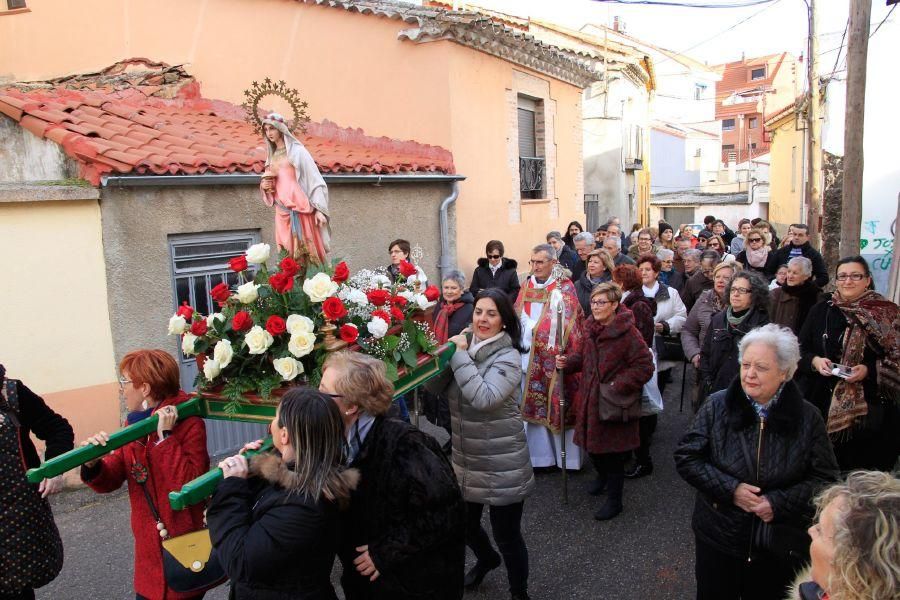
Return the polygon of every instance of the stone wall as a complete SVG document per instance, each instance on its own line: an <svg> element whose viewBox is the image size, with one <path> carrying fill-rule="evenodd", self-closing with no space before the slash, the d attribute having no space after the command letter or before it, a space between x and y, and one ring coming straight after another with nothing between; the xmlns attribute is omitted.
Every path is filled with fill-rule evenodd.
<svg viewBox="0 0 900 600"><path fill-rule="evenodd" d="M821 247L823 257L830 273L834 273L836 264L840 257L839 249L841 234L842 195L843 173L843 158L825 151L823 164L825 184L823 195L822 230L822 240ZM829 285L829 289L833 289L833 280Z"/></svg>

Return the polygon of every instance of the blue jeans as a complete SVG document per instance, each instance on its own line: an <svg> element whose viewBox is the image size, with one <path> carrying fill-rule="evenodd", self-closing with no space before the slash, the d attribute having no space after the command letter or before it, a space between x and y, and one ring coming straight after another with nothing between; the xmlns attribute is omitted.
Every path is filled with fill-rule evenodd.
<svg viewBox="0 0 900 600"><path fill-rule="evenodd" d="M397 417L410 424L410 417L405 395L400 395L394 399L389 414L391 416Z"/></svg>

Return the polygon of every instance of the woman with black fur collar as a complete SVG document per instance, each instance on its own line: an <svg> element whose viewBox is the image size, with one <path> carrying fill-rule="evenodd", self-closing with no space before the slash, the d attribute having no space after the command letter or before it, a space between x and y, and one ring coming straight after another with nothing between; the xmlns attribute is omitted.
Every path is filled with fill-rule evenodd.
<svg viewBox="0 0 900 600"><path fill-rule="evenodd" d="M748 332L739 343L740 374L727 389L712 394L698 412L690 428L674 452L678 472L697 492L692 524L696 539L697 599L725 600L743 598L780 600L802 561L808 558L809 539L805 532L813 517L812 498L820 487L838 478L837 463L819 411L804 399L792 379L800 357L799 342L790 330L771 324Z"/></svg>
<svg viewBox="0 0 900 600"><path fill-rule="evenodd" d="M338 408L328 396L310 388L294 388L283 397L270 428L277 454L257 455L250 464L241 453L219 463L225 477L212 499L206 516L213 545L232 583L232 599L270 599L337 600L330 578L338 546L340 526L339 509L346 505L358 479L357 471L343 468L343 422Z"/></svg>

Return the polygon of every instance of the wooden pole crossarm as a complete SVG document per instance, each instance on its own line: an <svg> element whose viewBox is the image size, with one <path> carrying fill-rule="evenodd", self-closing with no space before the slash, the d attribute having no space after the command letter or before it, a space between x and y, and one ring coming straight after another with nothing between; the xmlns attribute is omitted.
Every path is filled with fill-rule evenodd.
<svg viewBox="0 0 900 600"><path fill-rule="evenodd" d="M154 414L140 421L111 434L105 446L91 444L77 448L48 460L37 467L27 471L27 480L31 483L38 483L43 480L55 477L64 473L85 463L99 458L131 442L146 436L158 429L158 415ZM189 400L176 405L179 420L193 416L205 416L204 409L204 404L199 397L194 396Z"/></svg>

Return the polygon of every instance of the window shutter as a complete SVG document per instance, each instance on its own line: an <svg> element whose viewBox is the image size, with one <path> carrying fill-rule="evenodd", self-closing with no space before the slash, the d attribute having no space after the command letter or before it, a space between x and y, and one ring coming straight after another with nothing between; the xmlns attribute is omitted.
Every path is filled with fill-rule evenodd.
<svg viewBox="0 0 900 600"><path fill-rule="evenodd" d="M10 10L18 9L22 8L26 8L26 0L7 0L7 9Z"/></svg>
<svg viewBox="0 0 900 600"><path fill-rule="evenodd" d="M518 124L519 146L519 157L536 157L535 127L535 115L534 111L522 108L518 108Z"/></svg>

